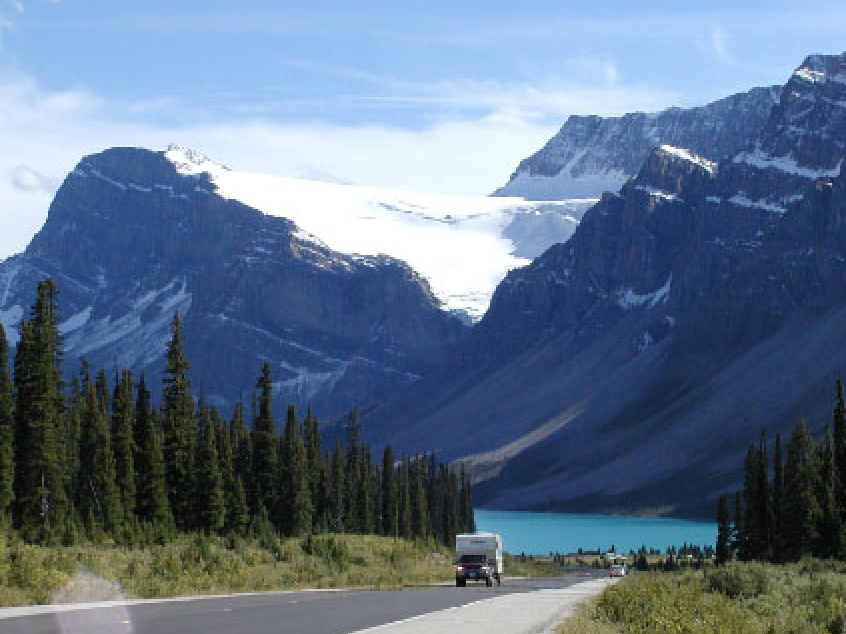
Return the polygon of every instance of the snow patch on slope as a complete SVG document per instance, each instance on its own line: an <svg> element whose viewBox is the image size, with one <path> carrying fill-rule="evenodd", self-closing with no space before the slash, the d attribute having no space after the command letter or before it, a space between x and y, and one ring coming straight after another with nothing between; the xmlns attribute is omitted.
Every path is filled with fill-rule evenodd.
<svg viewBox="0 0 846 634"><path fill-rule="evenodd" d="M710 173L715 174L717 170L717 162L709 160L686 149L667 144L662 144L659 150L676 157L695 164L701 167Z"/></svg>
<svg viewBox="0 0 846 634"><path fill-rule="evenodd" d="M7 341L10 347L16 347L20 338L18 329L23 316L23 308L19 305L15 305L4 310L0 310L0 322L3 326L6 334Z"/></svg>
<svg viewBox="0 0 846 634"><path fill-rule="evenodd" d="M434 293L447 309L466 313L478 320L486 311L496 286L510 269L525 265L555 242L564 242L572 235L578 220L595 199L532 202L521 198L443 195L312 181L295 178L233 171L218 165L194 152L171 146L165 155L183 175L207 174L220 196L237 200L270 215L288 218L301 228L296 237L346 254L388 255L405 261L428 281ZM533 236L522 230L520 244L505 235L516 218L542 219L548 215L554 216L561 222L539 223ZM556 230L547 235L550 225Z"/></svg>
<svg viewBox="0 0 846 634"><path fill-rule="evenodd" d="M617 290L617 302L619 306L625 310L630 310L638 307L645 306L648 308L653 308L659 304L667 302L672 280L672 273L670 273L667 280L663 286L649 293L643 294L636 293L632 288L626 287Z"/></svg>
<svg viewBox="0 0 846 634"><path fill-rule="evenodd" d="M758 148L751 152L742 152L733 158L733 163L741 163L762 169L773 169L788 174L813 179L826 177L833 178L839 174L843 160L842 157L832 169L815 169L800 166L792 156L773 157L768 155Z"/></svg>

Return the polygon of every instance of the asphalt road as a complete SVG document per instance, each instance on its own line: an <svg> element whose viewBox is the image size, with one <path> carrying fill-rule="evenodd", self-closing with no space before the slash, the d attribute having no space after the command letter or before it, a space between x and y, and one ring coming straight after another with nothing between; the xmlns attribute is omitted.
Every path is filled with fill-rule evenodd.
<svg viewBox="0 0 846 634"><path fill-rule="evenodd" d="M540 579L508 580L499 587L488 588L483 585L470 585L466 588L432 587L385 591L369 591L293 592L238 595L216 598L159 602L74 610L0 619L0 634L314 634L344 634L494 597L537 590L565 588L586 579L586 576L572 576Z"/></svg>

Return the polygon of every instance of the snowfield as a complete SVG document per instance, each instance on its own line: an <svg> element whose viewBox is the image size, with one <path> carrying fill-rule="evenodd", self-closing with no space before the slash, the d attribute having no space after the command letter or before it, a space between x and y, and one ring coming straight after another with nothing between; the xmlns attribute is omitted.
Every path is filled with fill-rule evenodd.
<svg viewBox="0 0 846 634"><path fill-rule="evenodd" d="M524 265L554 243L568 240L586 209L596 202L595 198L548 201L527 201L522 198L431 194L306 180L295 178L234 171L213 162L193 151L172 145L165 154L181 174L189 175L208 174L219 196L237 200L266 214L290 219L303 230L296 236L301 240L322 242L331 249L348 254L375 255L385 254L404 260L429 282L433 292L446 308L478 320L486 311L496 286L510 269Z"/></svg>

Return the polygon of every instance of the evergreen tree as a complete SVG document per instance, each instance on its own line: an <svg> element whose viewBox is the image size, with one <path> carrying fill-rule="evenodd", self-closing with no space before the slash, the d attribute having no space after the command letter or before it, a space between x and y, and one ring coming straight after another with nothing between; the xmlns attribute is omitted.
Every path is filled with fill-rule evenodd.
<svg viewBox="0 0 846 634"><path fill-rule="evenodd" d="M199 421L200 436L196 454L197 462L195 469L197 487L196 492L198 528L208 533L216 533L221 531L225 522L226 511L224 498L223 483L217 450L217 443L215 430L211 416L205 405L201 404L199 414Z"/></svg>
<svg viewBox="0 0 846 634"><path fill-rule="evenodd" d="M346 460L343 446L340 440L336 440L336 444L331 463L331 480L329 526L330 532L343 533L346 529L346 510L347 506L345 501L346 491Z"/></svg>
<svg viewBox="0 0 846 634"><path fill-rule="evenodd" d="M734 508L732 520L732 536L731 545L733 553L737 554L738 558L743 560L744 546L743 541L745 533L744 522L744 512L741 492L737 491L735 495L734 504Z"/></svg>
<svg viewBox="0 0 846 634"><path fill-rule="evenodd" d="M717 514L717 538L715 552L715 563L719 566L724 564L731 559L731 547L730 543L731 537L731 523L727 495L722 495L719 499Z"/></svg>
<svg viewBox="0 0 846 634"><path fill-rule="evenodd" d="M81 514L90 522L89 528L92 537L97 537L100 530L113 535L121 525L123 519L120 504L120 498L116 483L116 469L111 443L107 413L102 408L94 386L86 381L85 402L82 424L81 451L82 457L79 484L82 490L78 496Z"/></svg>
<svg viewBox="0 0 846 634"><path fill-rule="evenodd" d="M399 508L398 512L399 520L399 534L404 539L411 539L413 535L412 526L412 511L410 467L410 463L409 459L404 457L401 463L399 471Z"/></svg>
<svg viewBox="0 0 846 634"><path fill-rule="evenodd" d="M165 375L163 379L163 389L162 412L164 439L164 450L169 501L175 523L182 530L192 529L196 523L194 497L196 489L194 469L197 434L193 399L187 374L188 365L183 346L179 313L173 316L170 341L167 350Z"/></svg>
<svg viewBox="0 0 846 634"><path fill-rule="evenodd" d="M758 524L759 517L757 510L759 506L758 497L759 499L758 462L760 455L757 448L754 444L750 444L744 462L744 485L743 489L744 503L744 515L743 530L739 537L739 550L738 555L741 560L746 561L758 558L758 546L760 542L762 527Z"/></svg>
<svg viewBox="0 0 846 634"><path fill-rule="evenodd" d="M344 498L346 503L345 522L345 528L348 532L359 533L363 531L360 487L361 483L361 474L360 470L361 458L360 434L361 428L356 407L347 416L346 424L347 440L346 490Z"/></svg>
<svg viewBox="0 0 846 634"><path fill-rule="evenodd" d="M140 520L164 526L170 526L172 519L167 492L166 469L163 452L163 441L156 421L157 416L150 403L150 395L145 383L144 376L141 375L137 388L135 429L136 433L136 452L134 464L136 475L136 512Z"/></svg>
<svg viewBox="0 0 846 634"><path fill-rule="evenodd" d="M252 480L252 440L244 419L243 403L240 401L236 404L230 426L230 435L233 452L233 465L236 479L240 481L241 485L244 489L245 496L248 506L248 514L250 501L254 499L253 493L249 484Z"/></svg>
<svg viewBox="0 0 846 634"><path fill-rule="evenodd" d="M782 561L785 544L783 529L783 525L785 517L784 512L784 485L783 462L781 440L781 435L777 432L775 441L773 461L773 467L772 502L773 509L772 514L773 518L772 522L773 526L772 534L773 552L773 561Z"/></svg>
<svg viewBox="0 0 846 634"><path fill-rule="evenodd" d="M466 472L465 464L462 463L460 469L459 489L460 491L460 504L459 531L463 533L471 533L476 531L471 485Z"/></svg>
<svg viewBox="0 0 846 634"><path fill-rule="evenodd" d="M289 406L283 440L284 444L286 465L283 471L287 477L284 487L286 498L285 508L288 516L285 524L288 534L298 536L308 533L312 527L312 514L313 510L309 475L307 471L308 465L306 450L294 406Z"/></svg>
<svg viewBox="0 0 846 634"><path fill-rule="evenodd" d="M818 455L817 462L818 472L816 476L817 491L816 496L820 510L817 529L817 541L814 546L813 551L814 556L825 558L837 558L843 554L844 540L844 530L841 512L837 495L838 477L833 447L833 442L830 427L825 427L822 445L817 447Z"/></svg>
<svg viewBox="0 0 846 634"><path fill-rule="evenodd" d="M13 449L14 429L14 418L12 382L8 354L9 350L7 338L2 323L0 323L0 517L8 512L14 499L14 453Z"/></svg>
<svg viewBox="0 0 846 634"><path fill-rule="evenodd" d="M15 389L15 474L14 479L16 523L25 539L35 541L53 538L58 522L65 514L67 503L59 434L63 401L61 393L60 366L61 354L58 327L57 298L58 291L52 279L38 283L36 299L31 312L31 319L23 321L20 328L20 338L15 357L14 385Z"/></svg>
<svg viewBox="0 0 846 634"><path fill-rule="evenodd" d="M381 533L387 536L398 537L398 496L396 476L392 449L390 445L386 445L383 452L382 471L381 470L382 481L381 485L382 495L381 497L382 505L381 515L382 523Z"/></svg>
<svg viewBox="0 0 846 634"><path fill-rule="evenodd" d="M259 391L259 406L252 430L252 482L254 490L256 508L263 508L270 514L276 503L278 458L277 453L276 428L272 412L272 383L269 366L266 362L262 368L262 373L257 383Z"/></svg>
<svg viewBox="0 0 846 634"><path fill-rule="evenodd" d="M756 464L756 485L757 493L755 510L757 534L754 548L756 559L767 561L771 559L772 555L771 541L772 517L771 486L768 479L768 463L765 434L762 429L759 443Z"/></svg>
<svg viewBox="0 0 846 634"><path fill-rule="evenodd" d="M112 444L115 460L117 484L123 510L126 518L134 517L136 510L136 478L134 460L136 450L135 446L134 429L135 416L133 398L133 377L131 372L125 370L121 374L120 378L115 387L112 405L112 417L111 430Z"/></svg>
<svg viewBox="0 0 846 634"><path fill-rule="evenodd" d="M212 410L212 424L215 430L220 471L223 483L223 492L225 504L225 516L224 527L227 532L241 535L245 533L249 520L246 498L243 484L236 475L232 438L229 427L222 420L216 410Z"/></svg>
<svg viewBox="0 0 846 634"><path fill-rule="evenodd" d="M792 434L788 445L785 469L785 520L784 525L785 555L788 560L797 560L812 553L813 544L818 540L816 532L820 510L815 494L815 478L816 474L813 442L805 422L801 419Z"/></svg>
<svg viewBox="0 0 846 634"><path fill-rule="evenodd" d="M322 493L323 463L321 452L319 423L312 413L310 406L303 422L303 435L306 454L307 470L311 500L313 508L313 528L316 528L320 516L324 514L325 500Z"/></svg>
<svg viewBox="0 0 846 634"><path fill-rule="evenodd" d="M412 462L410 472L411 481L410 485L411 497L411 510L412 532L413 536L417 538L426 538L428 535L429 524L428 511L428 500L426 499L425 480L425 467L426 461L417 456Z"/></svg>
<svg viewBox="0 0 846 634"><path fill-rule="evenodd" d="M835 466L838 477L836 492L842 515L842 520L846 525L846 407L844 403L843 384L839 378L836 383L836 398L832 424L833 436L833 446Z"/></svg>

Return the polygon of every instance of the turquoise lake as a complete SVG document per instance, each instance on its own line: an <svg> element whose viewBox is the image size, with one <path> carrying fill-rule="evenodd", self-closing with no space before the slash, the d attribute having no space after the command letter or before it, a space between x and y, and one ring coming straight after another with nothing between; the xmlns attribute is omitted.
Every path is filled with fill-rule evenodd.
<svg viewBox="0 0 846 634"><path fill-rule="evenodd" d="M617 552L637 551L641 546L660 549L663 553L668 546L680 546L685 543L698 546L714 545L716 538L716 523L666 518L501 511L476 509L475 514L477 530L497 533L502 536L504 549L511 554L547 554L551 552L568 553L576 552L580 548L587 550L609 550L613 544Z"/></svg>

